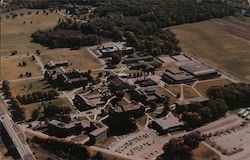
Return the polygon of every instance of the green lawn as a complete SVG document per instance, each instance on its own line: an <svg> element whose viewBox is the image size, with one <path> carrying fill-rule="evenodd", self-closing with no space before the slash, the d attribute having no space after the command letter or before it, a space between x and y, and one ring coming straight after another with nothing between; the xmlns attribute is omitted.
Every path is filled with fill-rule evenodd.
<svg viewBox="0 0 250 160"><path fill-rule="evenodd" d="M171 30L176 34L184 53L193 55L197 58L207 62L217 67L222 69L244 81L250 82L250 46L247 42L234 37L226 32L224 26L218 23L211 21L204 21L195 23L187 24L171 27ZM237 19L237 21L241 21L241 23L250 24L249 19L243 20ZM230 17L230 22L237 18ZM240 23L236 22L234 23L238 25Z"/></svg>
<svg viewBox="0 0 250 160"><path fill-rule="evenodd" d="M34 53L37 49L42 51L46 50L46 48L40 45L41 44L31 43L31 37L30 37L32 33L38 30L43 30L48 29L54 27L57 23L57 22L60 17L60 15L54 12L55 13L49 13L49 15L46 15L41 12L37 15L36 16L36 12L38 10L32 10L22 9L15 12L18 12L18 17L14 19L10 19L4 20L1 21L1 56L11 55L10 54L11 52L17 50L19 55L20 54ZM30 15L26 14L30 11L33 13ZM20 17L20 13L22 13L25 15L21 16ZM1 17L5 18L5 14ZM24 24L22 23L27 22ZM32 20L32 25L31 23Z"/></svg>

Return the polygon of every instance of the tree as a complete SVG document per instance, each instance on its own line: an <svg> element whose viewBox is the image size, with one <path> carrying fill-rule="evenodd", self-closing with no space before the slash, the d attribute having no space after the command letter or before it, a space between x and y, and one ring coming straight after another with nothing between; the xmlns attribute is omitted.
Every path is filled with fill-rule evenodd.
<svg viewBox="0 0 250 160"><path fill-rule="evenodd" d="M225 115L225 114L228 110L228 106L226 105L224 100L222 99L213 99L211 100L207 103L207 107L210 108L214 119L216 119L220 117Z"/></svg>
<svg viewBox="0 0 250 160"><path fill-rule="evenodd" d="M170 141L166 144L163 146L164 154L162 156L163 160L164 158L167 159L174 159L187 160L191 159L192 152L191 148L188 147L182 140L178 139L170 139Z"/></svg>
<svg viewBox="0 0 250 160"><path fill-rule="evenodd" d="M149 103L150 110L148 111L152 112L156 110L157 104L155 102L151 101L147 102Z"/></svg>
<svg viewBox="0 0 250 160"><path fill-rule="evenodd" d="M120 52L116 53L114 53L111 55L112 59L113 60L111 60L113 64L119 64L121 61L122 57L122 53Z"/></svg>
<svg viewBox="0 0 250 160"><path fill-rule="evenodd" d="M201 126L202 122L202 118L201 117L198 113L194 112L184 112L182 116L182 120L186 122L190 127L195 128Z"/></svg>
<svg viewBox="0 0 250 160"><path fill-rule="evenodd" d="M184 136L184 143L191 148L194 149L198 147L200 142L202 139L201 135L199 131L195 131L197 132L193 132L189 134Z"/></svg>
<svg viewBox="0 0 250 160"><path fill-rule="evenodd" d="M205 106L206 107L203 106L199 108L197 112L199 113L202 118L203 123L206 123L211 121L213 116L210 108Z"/></svg>

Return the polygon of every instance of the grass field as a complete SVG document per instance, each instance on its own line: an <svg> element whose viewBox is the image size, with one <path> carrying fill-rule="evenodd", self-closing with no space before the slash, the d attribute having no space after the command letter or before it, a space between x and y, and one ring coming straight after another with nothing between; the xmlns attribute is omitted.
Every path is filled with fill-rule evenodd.
<svg viewBox="0 0 250 160"><path fill-rule="evenodd" d="M199 96L192 87L188 86L183 86L183 90L184 98L187 99L192 98L199 97Z"/></svg>
<svg viewBox="0 0 250 160"><path fill-rule="evenodd" d="M220 159L219 155L218 155L213 151L209 149L209 148L202 144L200 144L199 147L194 150L193 149L193 153L192 160L220 160Z"/></svg>
<svg viewBox="0 0 250 160"><path fill-rule="evenodd" d="M60 15L54 12L49 14L50 15L46 15L41 12L37 15L35 14L37 10L32 10L22 9L15 12L18 12L18 17L14 19L10 19L4 20L1 21L1 49L0 51L2 56L10 55L12 51L17 51L19 55L20 54L34 53L37 49L43 51L47 49L39 44L31 43L31 40L30 35L34 32L40 30L48 29L56 25L58 20L60 17ZM26 14L30 11L33 13L30 15ZM20 12L21 13L25 14L22 16L20 16ZM5 18L4 14L2 18ZM23 24L25 20L26 24ZM30 23L32 20L32 24Z"/></svg>
<svg viewBox="0 0 250 160"><path fill-rule="evenodd" d="M27 105L21 105L21 107L24 111L25 116L25 120L28 121L30 119L31 119L32 112L39 109L39 113L42 113L43 112L43 108L42 102L37 102L39 103L34 103ZM75 110L75 107L71 105L71 104L68 99L64 98L58 98L60 99L56 99L49 101L47 101L43 102L44 105L52 104L56 105L60 107L68 107L72 109L72 111Z"/></svg>
<svg viewBox="0 0 250 160"><path fill-rule="evenodd" d="M184 53L192 55L197 58L213 65L216 67L220 68L246 82L250 82L250 46L246 39L243 39L243 33L249 34L250 23L249 19L239 19L231 17L228 17L221 20L213 20L181 25L177 26L171 27L171 30L176 34ZM228 30L230 27L230 31ZM240 31L240 33L237 32Z"/></svg>
<svg viewBox="0 0 250 160"><path fill-rule="evenodd" d="M207 89L212 86L223 86L230 83L228 80L222 79L220 80L216 80L205 82L207 81L203 82L198 82L197 85L196 83L194 87L201 95L206 96Z"/></svg>
<svg viewBox="0 0 250 160"><path fill-rule="evenodd" d="M49 91L53 89L47 82L42 79L37 79L33 80L28 80L13 82L10 83L10 88L13 94L16 95L21 95L28 94L33 92L42 91L44 92Z"/></svg>
<svg viewBox="0 0 250 160"><path fill-rule="evenodd" d="M72 69L86 70L99 68L102 66L97 59L90 54L86 49L87 48L83 48L79 50L60 49L54 51L54 52L47 54L45 54L41 55L41 58L44 64L51 60L56 62L57 61L68 60L70 65L68 66L66 70L74 70Z"/></svg>
<svg viewBox="0 0 250 160"><path fill-rule="evenodd" d="M180 85L167 85L166 88L167 89L171 92L176 95L179 95L181 91L181 89Z"/></svg>
<svg viewBox="0 0 250 160"><path fill-rule="evenodd" d="M20 77L20 73L21 74L25 75L26 72L30 72L32 73L32 77L40 76L42 75L38 65L34 64L37 62L31 60L30 58L1 58L0 63L0 80L10 80L17 79ZM23 63L21 62L26 62L27 65L23 67L17 65L20 63ZM25 78L25 76L22 77Z"/></svg>

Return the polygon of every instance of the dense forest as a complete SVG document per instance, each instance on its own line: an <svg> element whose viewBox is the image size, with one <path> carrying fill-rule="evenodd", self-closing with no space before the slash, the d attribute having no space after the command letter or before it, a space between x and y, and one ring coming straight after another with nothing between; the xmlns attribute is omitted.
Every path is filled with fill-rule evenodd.
<svg viewBox="0 0 250 160"><path fill-rule="evenodd" d="M82 46L98 44L104 40L110 40L119 41L125 38L129 45L133 46L139 51L144 51L156 56L162 54L178 54L181 50L178 45L178 41L173 33L165 27L186 23L196 22L213 18L222 17L234 14L234 9L224 3L195 2L197 0L136 0L138 1L130 0L104 0L100 1L97 1L95 5L98 6L88 22L81 22L73 19L63 20L59 20L58 24L54 29L47 31L37 31L32 36L34 42L37 42L49 47L54 48L62 47L79 48Z"/></svg>

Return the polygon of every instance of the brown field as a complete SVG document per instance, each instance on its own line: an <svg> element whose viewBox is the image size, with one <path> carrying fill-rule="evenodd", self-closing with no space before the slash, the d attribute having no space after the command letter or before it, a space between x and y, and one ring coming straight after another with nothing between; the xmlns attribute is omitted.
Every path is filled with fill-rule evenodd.
<svg viewBox="0 0 250 160"><path fill-rule="evenodd" d="M40 76L42 75L38 65L34 64L36 63L36 61L32 61L30 58L26 57L24 58L1 58L0 63L0 80L5 80L22 79L20 78L20 74L26 75L25 74L26 72L30 72L32 73L32 77ZM27 66L23 67L19 67L18 64L24 62L28 63L27 64ZM27 76L23 76L24 79Z"/></svg>
<svg viewBox="0 0 250 160"><path fill-rule="evenodd" d="M46 15L41 12L37 15L35 14L37 10L32 10L23 9L16 11L19 15L18 17L14 19L2 20L1 23L1 49L0 51L2 56L10 55L12 51L17 51L19 55L20 54L34 53L37 49L43 51L44 51L48 48L42 46L39 44L35 43L31 43L31 34L35 32L35 31L48 29L53 27L57 24L58 20L58 19L62 17L58 14L54 12L55 13L49 13L49 15ZM27 15L28 11L31 11L32 13L31 15ZM20 16L20 12L24 14L24 16ZM25 20L26 24L23 24ZM32 24L30 23L32 20ZM2 17L5 18L5 16Z"/></svg>
<svg viewBox="0 0 250 160"><path fill-rule="evenodd" d="M159 87L159 90L163 93L164 93L164 95L166 95L169 98L169 103L170 105L174 104L176 102L176 97L175 97L169 93L170 93L163 89L163 88ZM167 89L169 89L168 86ZM174 86L173 88L175 88ZM176 94L174 93L174 94ZM171 86L172 87L172 86ZM177 87L176 87L177 88ZM172 89L172 88L171 88ZM172 90L171 90L172 91ZM177 94L178 94L178 93Z"/></svg>
<svg viewBox="0 0 250 160"><path fill-rule="evenodd" d="M216 80L204 82L198 82L197 85L196 83L194 87L201 95L206 96L207 89L212 86L223 86L231 83L229 82L231 81L229 81L225 79L220 79L222 80Z"/></svg>
<svg viewBox="0 0 250 160"><path fill-rule="evenodd" d="M172 93L176 95L180 94L181 90L181 89L180 85L167 85L166 88L167 89L172 92Z"/></svg>
<svg viewBox="0 0 250 160"><path fill-rule="evenodd" d="M213 22L223 25L225 29L225 31L232 35L243 39L249 41L250 39L250 32L249 27L250 29L250 23L246 23L246 22L235 18L229 17L224 18L226 19L217 19L213 20Z"/></svg>
<svg viewBox="0 0 250 160"><path fill-rule="evenodd" d="M209 149L209 148L202 144L200 144L199 147L194 150L193 149L193 153L192 160L220 160L220 159L219 155L218 155L213 151Z"/></svg>
<svg viewBox="0 0 250 160"><path fill-rule="evenodd" d="M21 107L24 111L25 119L27 122L30 118L31 119L32 112L39 109L39 113L42 113L43 112L43 108L42 102L39 102L38 103L34 103L26 105L21 105ZM44 103L43 101L44 105L52 104L56 105L60 107L68 107L72 109L72 111L75 110L74 106L72 106L68 99L64 98L58 98L60 99L56 99L49 101L45 101Z"/></svg>
<svg viewBox="0 0 250 160"><path fill-rule="evenodd" d="M221 19L217 19L182 25L176 26L171 27L171 30L176 34L181 46L184 53L189 54L200 60L208 63L215 67L223 70L229 73L245 82L250 82L250 46L248 41L250 36L249 37L249 32L250 18L245 18L228 17Z"/></svg>
<svg viewBox="0 0 250 160"><path fill-rule="evenodd" d="M16 95L21 95L28 94L33 92L42 91L44 92L49 91L53 89L47 82L42 79L36 79L32 80L28 80L13 82L10 83L10 88L13 94Z"/></svg>
<svg viewBox="0 0 250 160"><path fill-rule="evenodd" d="M199 96L192 87L188 86L183 86L183 90L184 98L187 99L192 98L199 97Z"/></svg>
<svg viewBox="0 0 250 160"><path fill-rule="evenodd" d="M97 59L87 52L86 48L83 48L79 50L60 49L54 51L48 54L45 54L41 55L41 58L44 64L51 60L52 61L59 61L68 60L70 64L66 69L67 70L79 69L80 70L86 70L99 68L102 66Z"/></svg>

